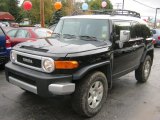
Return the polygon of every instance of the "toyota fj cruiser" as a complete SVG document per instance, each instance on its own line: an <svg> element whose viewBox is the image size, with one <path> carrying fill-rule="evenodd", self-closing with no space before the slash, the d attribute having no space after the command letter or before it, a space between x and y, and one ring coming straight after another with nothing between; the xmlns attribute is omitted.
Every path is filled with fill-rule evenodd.
<svg viewBox="0 0 160 120"><path fill-rule="evenodd" d="M56 95L66 95L71 94L72 98L72 105L74 110L81 115L88 117L92 117L99 112L107 98L108 89L112 87L112 80L122 76L132 71L135 71L135 77L138 82L142 83L146 82L149 76L151 69L153 58L154 47L153 47L150 30L144 21L140 19L140 15L138 13L131 11L120 11L109 12L105 11L101 12L96 11L94 15L80 15L65 17L61 18L57 25L51 38L39 39L36 41L21 43L15 46L11 52L11 62L6 65L6 75L7 81L23 89L44 97L48 97Z"/></svg>

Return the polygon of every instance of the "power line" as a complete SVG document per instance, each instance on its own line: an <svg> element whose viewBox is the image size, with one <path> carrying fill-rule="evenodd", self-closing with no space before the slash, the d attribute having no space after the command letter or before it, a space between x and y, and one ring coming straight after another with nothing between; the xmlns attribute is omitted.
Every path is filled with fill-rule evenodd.
<svg viewBox="0 0 160 120"><path fill-rule="evenodd" d="M152 9L157 9L155 8L150 6L140 2L136 0L133 0L133 1L138 3L144 6Z"/></svg>

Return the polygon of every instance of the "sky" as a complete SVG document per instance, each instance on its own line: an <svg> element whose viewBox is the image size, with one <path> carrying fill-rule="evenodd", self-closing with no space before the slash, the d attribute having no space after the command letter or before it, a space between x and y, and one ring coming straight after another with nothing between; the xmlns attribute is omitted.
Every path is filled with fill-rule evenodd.
<svg viewBox="0 0 160 120"><path fill-rule="evenodd" d="M19 0L20 2L19 6L21 6L24 0Z"/></svg>
<svg viewBox="0 0 160 120"><path fill-rule="evenodd" d="M124 4L124 9L131 10L135 11L140 13L142 17L150 16L154 18L155 16L155 11L157 10L153 9L152 9L148 7L146 7L138 3L137 3L133 0L124 0ZM160 8L160 0L135 0L138 1L144 4L154 8ZM115 3L122 3L123 1L123 0L110 0L114 6L114 8L117 8L117 4ZM157 15L160 20L160 11L159 9ZM121 7L122 6L119 6L119 10Z"/></svg>

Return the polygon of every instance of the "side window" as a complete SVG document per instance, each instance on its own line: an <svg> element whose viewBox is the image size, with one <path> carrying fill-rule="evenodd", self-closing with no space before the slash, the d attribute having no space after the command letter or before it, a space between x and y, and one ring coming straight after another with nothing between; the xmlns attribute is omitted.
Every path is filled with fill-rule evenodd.
<svg viewBox="0 0 160 120"><path fill-rule="evenodd" d="M142 34L144 38L148 38L152 36L152 34L149 27L145 25L142 25L145 27L141 30L144 30L144 33Z"/></svg>
<svg viewBox="0 0 160 120"><path fill-rule="evenodd" d="M19 30L16 36L18 38L27 38L29 33L28 32L27 30L21 30L23 29Z"/></svg>
<svg viewBox="0 0 160 120"><path fill-rule="evenodd" d="M129 30L130 32L131 28L131 21L115 21L114 24L114 32L115 30L117 40L121 39L120 38L120 31L123 30Z"/></svg>
<svg viewBox="0 0 160 120"><path fill-rule="evenodd" d="M0 27L0 36L4 36L4 33L2 29Z"/></svg>
<svg viewBox="0 0 160 120"><path fill-rule="evenodd" d="M131 32L130 30L131 35L131 39L132 37L133 39L138 37L137 32L136 33L137 29L136 27L140 28L137 26L140 26L140 23L136 21L133 21L131 27Z"/></svg>
<svg viewBox="0 0 160 120"><path fill-rule="evenodd" d="M14 38L17 31L18 30L11 30L7 33L10 37Z"/></svg>
<svg viewBox="0 0 160 120"><path fill-rule="evenodd" d="M131 29L131 38L136 38L141 37L146 38L151 37L151 32L149 28L144 24L137 23L135 24L136 23L132 24Z"/></svg>

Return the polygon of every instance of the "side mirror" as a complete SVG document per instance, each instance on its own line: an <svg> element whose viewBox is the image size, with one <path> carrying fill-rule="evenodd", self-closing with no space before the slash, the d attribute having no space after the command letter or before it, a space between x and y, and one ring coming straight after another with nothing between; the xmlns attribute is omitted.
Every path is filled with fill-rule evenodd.
<svg viewBox="0 0 160 120"><path fill-rule="evenodd" d="M124 43L125 42L129 41L130 39L130 31L128 30L121 30L120 33L120 42Z"/></svg>

